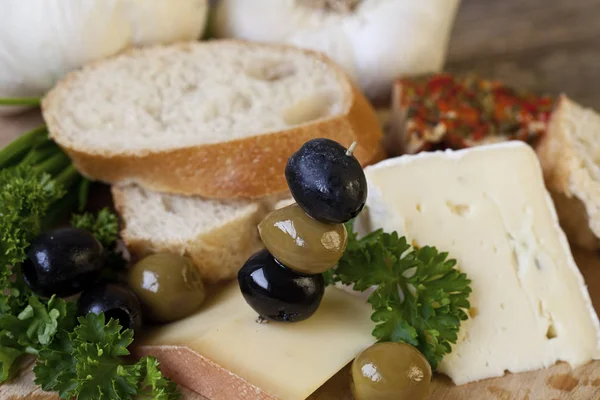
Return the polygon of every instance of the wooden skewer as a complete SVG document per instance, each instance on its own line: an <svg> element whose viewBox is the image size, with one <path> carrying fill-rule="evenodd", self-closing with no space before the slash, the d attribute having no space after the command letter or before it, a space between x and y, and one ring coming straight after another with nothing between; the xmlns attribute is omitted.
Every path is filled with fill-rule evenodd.
<svg viewBox="0 0 600 400"><path fill-rule="evenodd" d="M347 150L346 153L347 156L352 156L355 149L357 145L357 143L355 140Z"/></svg>

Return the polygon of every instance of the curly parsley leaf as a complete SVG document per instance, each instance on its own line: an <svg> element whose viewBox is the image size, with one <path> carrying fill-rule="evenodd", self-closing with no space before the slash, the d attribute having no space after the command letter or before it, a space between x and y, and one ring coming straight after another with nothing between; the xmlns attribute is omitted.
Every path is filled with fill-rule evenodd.
<svg viewBox="0 0 600 400"><path fill-rule="evenodd" d="M59 329L64 330L71 330L75 325L75 304L53 297L46 302L42 302L36 295L29 296L28 304L17 316L10 314L0 314L0 357L1 369L0 382L11 377L15 364L19 357L25 354L37 355L39 350L52 342Z"/></svg>
<svg viewBox="0 0 600 400"><path fill-rule="evenodd" d="M0 364L0 383L13 375L17 360L24 354L34 354L45 344L49 343L68 312L65 303L56 299L43 302L38 299L25 284L20 274L19 264L25 260L27 248L32 240L41 232L44 219L48 211L65 193L64 189L52 179L52 176L41 169L27 164L23 164L0 170Z"/></svg>
<svg viewBox="0 0 600 400"><path fill-rule="evenodd" d="M76 304L53 296L46 302L43 303L36 295L29 298L29 304L17 317L22 323L26 324L26 329L23 333L22 345L28 344L31 348L35 349L50 344L59 328L66 330L72 330L75 326Z"/></svg>
<svg viewBox="0 0 600 400"><path fill-rule="evenodd" d="M79 319L79 325L70 333L64 331L44 350L40 352L34 371L36 378L35 382L47 391L57 391L61 398L127 400L145 396L158 396L153 398L171 400L180 398L176 386L163 377L158 368L158 363L153 358L144 358L136 364L126 365L124 357L129 355L128 346L133 342L133 331L127 329L123 330L117 321L112 319L106 324L104 314L98 315L91 313Z"/></svg>
<svg viewBox="0 0 600 400"><path fill-rule="evenodd" d="M122 255L117 249L117 242L119 238L118 216L107 208L104 208L95 215L92 213L76 214L72 216L71 224L75 227L86 230L94 235L107 251L107 265L110 267L103 271L103 279L110 281L119 281L126 266L126 262Z"/></svg>
<svg viewBox="0 0 600 400"><path fill-rule="evenodd" d="M181 394L179 392L176 384L164 377L159 369L159 362L153 357L144 357L136 364L140 369L141 373L140 392L138 393L137 400L147 399L150 400L168 400L181 398Z"/></svg>
<svg viewBox="0 0 600 400"><path fill-rule="evenodd" d="M0 344L2 347L0 351L0 371L2 382L3 382L11 378L15 375L15 367L19 358L23 356L23 353L20 351L11 347L5 347Z"/></svg>
<svg viewBox="0 0 600 400"><path fill-rule="evenodd" d="M37 362L34 368L34 372L36 376L35 383L41 386L44 391L55 391L60 393L61 398L69 398L75 395L78 384L73 378L76 374L76 360L73 355L74 345L70 339L68 331L60 331L56 336L54 341L48 346L39 352Z"/></svg>
<svg viewBox="0 0 600 400"><path fill-rule="evenodd" d="M8 298L12 293L6 293L4 289L12 288L12 284L9 280L13 274L13 266L18 265L26 258L26 249L33 238L41 232L43 219L52 203L60 199L64 194L63 188L56 184L49 174L27 165L20 165L13 168L0 170L0 284L2 299L0 303L0 311L7 312Z"/></svg>
<svg viewBox="0 0 600 400"><path fill-rule="evenodd" d="M117 241L119 236L118 223L118 217L107 208L104 208L95 215L91 213L77 214L72 216L71 224L75 227L81 229L86 230L94 235L99 242L107 249L111 249Z"/></svg>
<svg viewBox="0 0 600 400"><path fill-rule="evenodd" d="M360 291L375 288L367 300L373 307L372 320L377 324L373 332L374 337L382 341L399 341L409 343L421 351L434 369L445 354L451 352L451 344L456 343L461 321L468 319L466 311L470 306L468 298L471 291L470 282L466 275L456 269L456 261L448 258L448 253L441 253L433 247L413 248L408 244L405 237L399 237L396 232L389 234L377 229L359 240L353 230L353 222L348 222L349 241L346 250L337 267L330 272L329 282L338 281Z"/></svg>

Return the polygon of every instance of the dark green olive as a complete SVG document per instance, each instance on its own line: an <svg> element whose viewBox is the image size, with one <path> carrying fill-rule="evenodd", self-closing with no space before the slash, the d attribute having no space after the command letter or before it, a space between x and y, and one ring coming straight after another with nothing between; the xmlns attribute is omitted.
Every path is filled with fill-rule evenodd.
<svg viewBox="0 0 600 400"><path fill-rule="evenodd" d="M423 355L414 347L404 343L384 342L375 344L365 350L356 357L352 365L352 375L353 381L352 390L356 400L423 400L428 397L432 373L430 365Z"/></svg>
<svg viewBox="0 0 600 400"><path fill-rule="evenodd" d="M278 261L289 268L304 274L317 274L322 273L334 266L343 255L347 242L347 232L343 224L333 224L317 221L309 216L296 203L278 210L275 210L265 217L258 227L262 242L269 251Z"/></svg>
<svg viewBox="0 0 600 400"><path fill-rule="evenodd" d="M200 273L189 258L183 256L167 253L158 253L144 258L138 262L129 270L129 284L140 300L147 318L159 322L169 322L184 318L197 311L205 300L205 291L203 281Z"/></svg>

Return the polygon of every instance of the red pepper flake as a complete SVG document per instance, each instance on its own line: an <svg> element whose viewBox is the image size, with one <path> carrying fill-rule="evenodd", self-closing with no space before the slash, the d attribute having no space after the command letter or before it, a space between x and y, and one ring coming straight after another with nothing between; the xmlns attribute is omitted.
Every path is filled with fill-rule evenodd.
<svg viewBox="0 0 600 400"><path fill-rule="evenodd" d="M424 77L400 79L397 83L402 89L401 107L409 110L408 116L407 145L406 152L413 153L426 150L450 148L455 149L474 146L479 144L512 140L522 140L534 146L545 133L554 100L548 96L539 96L509 87L498 81L481 79L473 75L459 77L448 74L438 74Z"/></svg>

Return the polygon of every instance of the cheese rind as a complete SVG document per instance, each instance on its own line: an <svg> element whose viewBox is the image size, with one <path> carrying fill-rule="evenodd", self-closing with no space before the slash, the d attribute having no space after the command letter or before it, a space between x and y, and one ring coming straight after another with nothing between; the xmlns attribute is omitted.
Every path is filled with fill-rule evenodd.
<svg viewBox="0 0 600 400"><path fill-rule="evenodd" d="M257 314L247 305L235 282L229 285L194 316L152 331L138 346L148 354L154 354L164 363L179 362L178 357L161 357L165 350L165 346L172 346L173 353L182 347L225 369L230 373L229 382L224 382L223 374L215 374L215 382L205 382L207 376L197 375L198 385L193 388L213 399L233 400L250 398L247 392L259 389L278 399L293 400L304 400L352 360L360 352L375 342L372 332L374 325L370 318L372 311L370 306L361 299L334 288L327 288L318 312L307 320L293 324L277 323L260 324L256 322ZM165 365L171 371L183 368L194 369L194 357L188 353L189 365ZM225 386L238 385L241 389L225 394L221 388ZM243 382L248 382L252 387L244 387Z"/></svg>
<svg viewBox="0 0 600 400"><path fill-rule="evenodd" d="M458 266L472 281L471 316L461 327L458 342L440 364L439 369L459 385L486 378L501 376L507 371L521 372L550 366L558 361L565 361L575 367L600 357L600 326L582 277L574 261L565 236L559 225L554 207L544 186L540 165L533 150L524 143L511 142L465 150L427 153L388 160L365 169L369 186L366 221L369 230L381 228L387 231L395 231L420 245L435 246L457 260Z"/></svg>

